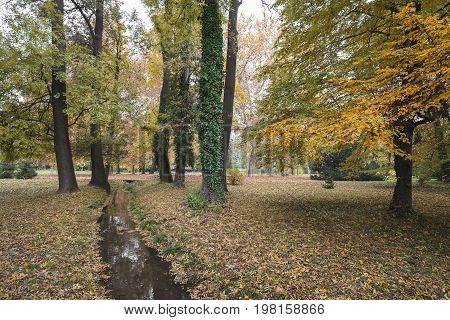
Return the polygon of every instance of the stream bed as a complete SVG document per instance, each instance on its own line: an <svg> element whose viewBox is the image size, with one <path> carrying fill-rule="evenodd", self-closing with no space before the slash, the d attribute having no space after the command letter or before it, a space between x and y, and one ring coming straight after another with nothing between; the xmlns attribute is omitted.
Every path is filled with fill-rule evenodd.
<svg viewBox="0 0 450 320"><path fill-rule="evenodd" d="M105 285L114 299L123 300L176 300L189 299L189 295L185 289L174 282L174 278L169 272L170 264L159 257L157 251L146 246L129 215L128 208L128 194L119 188L114 195L113 199L99 220L102 238L100 242L101 254L103 261L109 265L108 274L109 278L105 281Z"/></svg>

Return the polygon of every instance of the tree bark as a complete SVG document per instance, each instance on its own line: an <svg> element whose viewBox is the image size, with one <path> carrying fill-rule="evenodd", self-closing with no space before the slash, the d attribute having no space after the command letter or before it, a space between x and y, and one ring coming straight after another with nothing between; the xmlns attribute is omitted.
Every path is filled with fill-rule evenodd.
<svg viewBox="0 0 450 320"><path fill-rule="evenodd" d="M108 182L104 165L103 161L103 157L102 144L99 135L100 128L98 124L91 124L90 129L91 138L95 140L91 144L91 168L92 172L91 175L91 179L89 185L93 186L97 186L103 188L109 193L110 191L110 186Z"/></svg>
<svg viewBox="0 0 450 320"><path fill-rule="evenodd" d="M412 145L414 129L414 125L412 121L396 125L396 127L399 131L394 138L394 145L402 154L395 153L394 158L394 167L396 174L396 179L397 179L390 208L396 217L403 217L412 213L412 158L411 160L412 152Z"/></svg>
<svg viewBox="0 0 450 320"><path fill-rule="evenodd" d="M59 64L52 68L51 96L50 99L53 113L54 135L54 147L58 173L58 179L59 185L58 192L64 193L77 191L78 187L75 175L71 148L69 136L68 123L68 118L65 111L67 107L66 96L67 87L65 82L66 66L64 60L65 52L66 48L65 43L64 20L64 0L54 0L57 11L52 18L52 44L57 47Z"/></svg>
<svg viewBox="0 0 450 320"><path fill-rule="evenodd" d="M223 162L224 188L227 192L226 174L228 158L228 153L232 128L233 110L234 103L235 87L237 63L238 43L238 32L237 28L238 16L238 10L242 0L231 0L229 12L228 27L227 54L224 94L223 109L224 133L224 153Z"/></svg>
<svg viewBox="0 0 450 320"><path fill-rule="evenodd" d="M90 132L92 141L91 144L91 165L92 173L89 185L101 187L109 193L110 191L110 186L108 182L104 164L102 142L101 140L100 127L97 123L92 123L90 126ZM104 0L96 0L95 23L95 33L93 41L93 55L98 59L102 50L103 28L104 28L103 22Z"/></svg>
<svg viewBox="0 0 450 320"><path fill-rule="evenodd" d="M185 174L188 157L192 146L191 129L192 119L188 119L180 114L180 111L191 117L192 103L189 90L190 86L190 71L188 66L182 67L179 77L179 90L181 102L181 109L178 113L180 118L184 118L182 122L178 124L174 130L175 132L175 147L176 163L174 185L181 188L185 187ZM184 62L188 64L188 61Z"/></svg>
<svg viewBox="0 0 450 320"><path fill-rule="evenodd" d="M158 170L157 163L157 157L154 155L152 158L152 165L150 171L151 174L153 174Z"/></svg>
<svg viewBox="0 0 450 320"><path fill-rule="evenodd" d="M434 124L434 131L437 142L438 160L439 158L441 168L440 177L442 181L446 182L450 182L450 160L447 152L447 148L445 140L444 131L444 126L442 126L440 120L436 120Z"/></svg>
<svg viewBox="0 0 450 320"><path fill-rule="evenodd" d="M251 177L254 173L256 165L255 148L256 148L255 144L252 140L250 143L251 152L250 150L250 152L248 164L248 169L247 176Z"/></svg>
<svg viewBox="0 0 450 320"><path fill-rule="evenodd" d="M173 179L171 172L169 159L168 155L169 147L169 130L165 126L167 121L166 119L166 113L169 100L170 92L170 70L168 65L170 58L169 53L162 47L163 63L163 82L161 90L160 99L158 122L164 127L156 133L157 137L157 153L159 177L161 182L172 183Z"/></svg>
<svg viewBox="0 0 450 320"><path fill-rule="evenodd" d="M394 153L394 167L396 174L396 183L390 208L396 217L404 217L412 214L412 206L413 202L412 195L412 174L413 170L412 155L412 149L415 125L413 119L400 121L394 122L394 129L398 129L394 134L394 147L403 154ZM417 12L421 12L421 0L413 0ZM404 85L408 82L407 77L402 78L402 85ZM405 47L411 46L414 44L409 40ZM411 71L413 70L408 70L408 75Z"/></svg>

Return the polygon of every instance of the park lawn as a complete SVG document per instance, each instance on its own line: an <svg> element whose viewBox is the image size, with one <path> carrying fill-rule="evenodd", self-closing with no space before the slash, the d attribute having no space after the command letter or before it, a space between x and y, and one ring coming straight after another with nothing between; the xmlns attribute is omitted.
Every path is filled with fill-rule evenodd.
<svg viewBox="0 0 450 320"><path fill-rule="evenodd" d="M107 196L99 189L90 187L81 182L81 191L73 194L57 194L57 180L34 180L0 180L0 299L105 299L105 290L100 283L104 270L97 243L100 238L97 221L101 213L99 209Z"/></svg>
<svg viewBox="0 0 450 320"><path fill-rule="evenodd" d="M448 299L448 271L449 189L443 186L416 188L414 198L417 215L407 219L391 218L387 212L393 184L384 182L336 182L336 189L323 189L320 182L292 177L259 177L247 179L242 186L231 186L226 205L204 212L192 212L185 204L185 191L156 181L138 183L134 188L135 199L130 203L133 215L141 225L141 232L149 245L157 248L166 259L172 261L172 269L178 282L188 283L193 298L221 299L272 298L299 299ZM199 188L199 178L189 177L188 188Z"/></svg>

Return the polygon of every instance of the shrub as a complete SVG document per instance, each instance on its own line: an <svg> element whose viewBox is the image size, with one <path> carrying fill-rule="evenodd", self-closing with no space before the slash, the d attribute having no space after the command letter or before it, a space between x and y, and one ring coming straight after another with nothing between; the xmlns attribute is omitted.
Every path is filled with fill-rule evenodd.
<svg viewBox="0 0 450 320"><path fill-rule="evenodd" d="M331 177L327 177L326 179L325 177L325 181L322 185L323 188L328 189L334 189L335 186L334 183L333 179Z"/></svg>
<svg viewBox="0 0 450 320"><path fill-rule="evenodd" d="M31 162L27 161L21 161L20 163L19 161L17 168L15 172L15 177L18 179L31 179L37 175L37 173L33 166L32 166Z"/></svg>
<svg viewBox="0 0 450 320"><path fill-rule="evenodd" d="M311 178L315 180L326 180L327 177L338 181L347 180L347 176L346 172L342 171L340 167L351 154L351 150L346 150L340 152L323 154L322 158L311 162L310 166L312 171L318 172L318 175L312 175Z"/></svg>
<svg viewBox="0 0 450 320"><path fill-rule="evenodd" d="M358 181L381 181L385 180L385 176L377 172L380 167L378 163L374 161L371 161L362 168L362 170L355 175L352 175L342 169L344 163L352 153L351 148L340 152L323 154L322 158L311 162L310 169L318 173L311 175L311 179L316 180L324 180L328 177L335 181L357 180Z"/></svg>
<svg viewBox="0 0 450 320"><path fill-rule="evenodd" d="M15 166L13 163L1 162L0 163L0 179L12 179L14 176Z"/></svg>
<svg viewBox="0 0 450 320"><path fill-rule="evenodd" d="M187 204L192 210L196 210L197 211L205 209L208 207L208 202L202 192L198 191L188 191L187 194L187 199L186 197Z"/></svg>
<svg viewBox="0 0 450 320"><path fill-rule="evenodd" d="M228 176L227 174L228 182L232 185L237 185L242 184L244 177L244 176L240 170L238 168L230 167L228 170Z"/></svg>
<svg viewBox="0 0 450 320"><path fill-rule="evenodd" d="M387 178L382 174L378 172L380 166L377 162L373 161L371 161L365 165L364 170L359 173L355 178L355 180L360 181L383 181Z"/></svg>

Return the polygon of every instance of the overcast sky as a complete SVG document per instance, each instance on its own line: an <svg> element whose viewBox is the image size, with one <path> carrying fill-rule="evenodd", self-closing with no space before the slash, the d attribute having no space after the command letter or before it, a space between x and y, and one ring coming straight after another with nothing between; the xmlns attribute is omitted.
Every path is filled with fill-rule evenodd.
<svg viewBox="0 0 450 320"><path fill-rule="evenodd" d="M147 25L149 20L145 7L140 0L122 0L124 10L128 12L132 12L135 8L139 14L140 19ZM262 15L263 11L261 0L244 0L239 10L242 13L249 15L255 15L257 16ZM272 1L265 1L270 3Z"/></svg>

